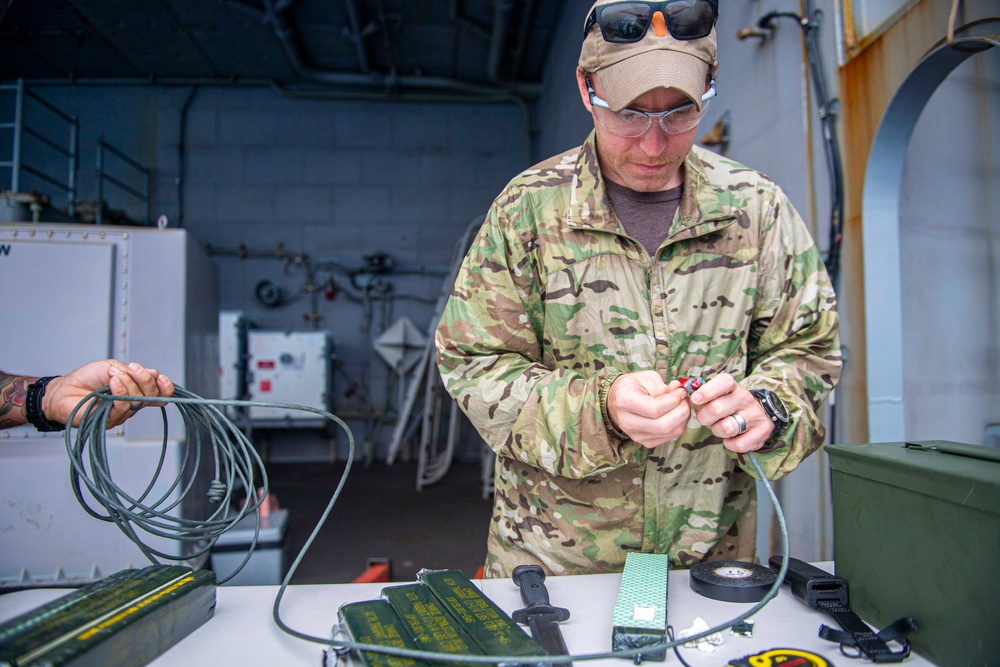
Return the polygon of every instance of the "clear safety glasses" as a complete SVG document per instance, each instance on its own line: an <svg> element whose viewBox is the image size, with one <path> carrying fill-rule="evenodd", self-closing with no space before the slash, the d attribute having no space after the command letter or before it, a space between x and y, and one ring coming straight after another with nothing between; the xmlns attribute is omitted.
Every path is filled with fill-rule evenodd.
<svg viewBox="0 0 1000 667"><path fill-rule="evenodd" d="M697 126L708 107L709 101L718 95L714 75L710 81L709 90L702 96L702 108L700 112L692 101L668 110L657 112L647 112L627 108L617 112L612 111L606 101L597 96L589 77L585 80L596 118L606 129L616 135L627 138L634 138L643 135L651 126L654 118L658 120L660 126L666 134L682 134Z"/></svg>

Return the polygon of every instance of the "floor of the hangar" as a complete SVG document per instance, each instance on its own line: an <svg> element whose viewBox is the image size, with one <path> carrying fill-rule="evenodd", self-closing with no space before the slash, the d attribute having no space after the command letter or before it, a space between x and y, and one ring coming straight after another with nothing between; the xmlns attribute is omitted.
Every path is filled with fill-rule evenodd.
<svg viewBox="0 0 1000 667"><path fill-rule="evenodd" d="M341 583L352 581L366 570L369 558L389 558L392 581L414 581L419 569L459 569L472 578L485 559L487 531L493 500L483 500L480 463L454 461L442 481L416 491L416 462L390 464L375 462L367 469L360 460L353 466L343 491L326 523L300 565L291 584ZM302 463L272 463L266 465L272 492L281 506L289 511L289 546L293 559L318 521L341 477L344 464Z"/></svg>

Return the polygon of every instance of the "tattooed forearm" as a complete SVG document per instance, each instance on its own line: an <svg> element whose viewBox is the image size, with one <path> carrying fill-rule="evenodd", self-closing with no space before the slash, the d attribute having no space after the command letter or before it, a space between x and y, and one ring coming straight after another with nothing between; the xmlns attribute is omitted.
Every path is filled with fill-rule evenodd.
<svg viewBox="0 0 1000 667"><path fill-rule="evenodd" d="M0 428L12 427L27 423L24 410L27 388L35 378L12 375L0 371Z"/></svg>

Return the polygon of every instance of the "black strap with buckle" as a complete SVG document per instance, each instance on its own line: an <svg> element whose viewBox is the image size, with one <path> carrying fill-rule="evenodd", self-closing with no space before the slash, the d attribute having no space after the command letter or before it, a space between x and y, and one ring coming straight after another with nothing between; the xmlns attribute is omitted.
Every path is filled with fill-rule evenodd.
<svg viewBox="0 0 1000 667"><path fill-rule="evenodd" d="M837 630L825 625L820 626L819 637L839 644L841 653L850 658L866 658L877 663L900 662L910 656L910 647L905 635L918 629L912 618L906 617L896 620L881 631L875 632L848 607L848 591L847 582L799 559L789 558L785 582L790 585L793 596L812 608L821 609L830 615L844 630ZM769 567L780 572L782 560L781 556L772 556L769 560ZM903 646L900 651L892 651L886 642L896 640Z"/></svg>
<svg viewBox="0 0 1000 667"><path fill-rule="evenodd" d="M865 657L877 663L901 662L910 655L910 646L904 635L917 629L911 617L905 617L898 619L879 632L873 632L850 608L833 601L820 601L817 606L832 616L844 630L837 630L825 625L820 626L819 637L839 644L841 653L848 657ZM891 651L886 642L898 640L903 648L897 652ZM852 656L846 649L848 647L856 648L857 654Z"/></svg>

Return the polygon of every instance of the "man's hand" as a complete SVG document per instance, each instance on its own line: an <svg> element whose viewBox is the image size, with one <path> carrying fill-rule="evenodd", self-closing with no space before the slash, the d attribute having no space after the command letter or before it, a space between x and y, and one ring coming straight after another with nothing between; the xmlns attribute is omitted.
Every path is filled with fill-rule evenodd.
<svg viewBox="0 0 1000 667"><path fill-rule="evenodd" d="M89 363L66 375L50 381L42 398L42 409L49 420L66 423L73 410L85 396L107 384L113 395L122 396L171 397L174 392L174 385L166 376L133 362L127 366L115 359ZM127 401L115 401L106 425L109 429L122 423L144 406L160 406L164 403L151 402L131 403ZM76 413L73 426L78 426L84 411Z"/></svg>
<svg viewBox="0 0 1000 667"><path fill-rule="evenodd" d="M677 380L667 385L656 371L640 371L621 375L611 385L607 398L607 411L614 425L633 440L648 448L653 448L678 437L683 433L691 414L686 392Z"/></svg>
<svg viewBox="0 0 1000 667"><path fill-rule="evenodd" d="M702 425L709 428L714 435L723 439L724 446L734 452L744 453L760 449L772 433L773 424L757 400L749 391L738 385L732 376L724 373L714 377L690 396L697 419ZM746 430L741 435L739 421L733 416L736 412L746 421Z"/></svg>

